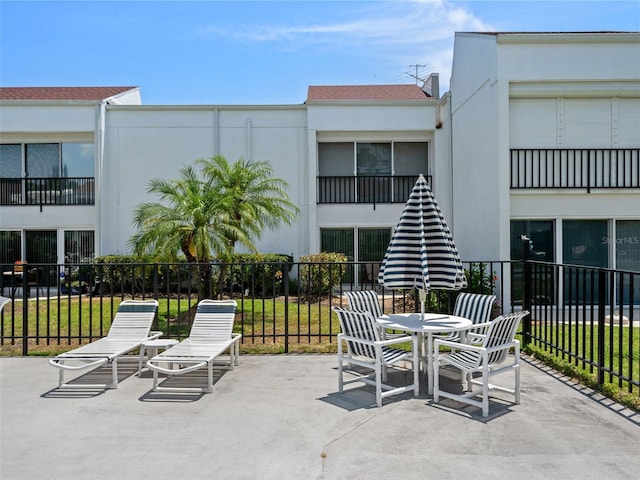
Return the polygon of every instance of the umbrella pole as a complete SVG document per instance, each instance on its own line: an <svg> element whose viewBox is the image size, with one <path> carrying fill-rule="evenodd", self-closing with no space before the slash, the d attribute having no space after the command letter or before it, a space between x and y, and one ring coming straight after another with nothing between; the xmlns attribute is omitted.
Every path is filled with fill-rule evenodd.
<svg viewBox="0 0 640 480"><path fill-rule="evenodd" d="M421 305L421 320L425 319L424 318L425 310L426 294L426 290L419 289L419 298Z"/></svg>

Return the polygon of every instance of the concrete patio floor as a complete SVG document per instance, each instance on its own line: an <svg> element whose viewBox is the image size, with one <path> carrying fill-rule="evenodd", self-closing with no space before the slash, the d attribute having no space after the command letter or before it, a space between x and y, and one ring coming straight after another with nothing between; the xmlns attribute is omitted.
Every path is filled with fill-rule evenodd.
<svg viewBox="0 0 640 480"><path fill-rule="evenodd" d="M499 479L505 478L546 479L638 479L640 474L640 416L528 359L523 363L521 405L493 400L489 417L483 419L479 410L446 400L436 406L424 392L417 398L409 394L386 399L383 408L376 408L371 387L350 385L344 394L337 393L336 355L276 355L272 356L241 356L241 364L232 371L217 370L213 394L152 394L150 373L136 377L137 358L128 359L120 365L121 384L117 390L82 388L67 390L56 389L58 371L48 365L46 358L0 358L0 476L3 480L26 479L299 479ZM105 368L79 378L78 384L110 375ZM192 381L206 381L201 375Z"/></svg>

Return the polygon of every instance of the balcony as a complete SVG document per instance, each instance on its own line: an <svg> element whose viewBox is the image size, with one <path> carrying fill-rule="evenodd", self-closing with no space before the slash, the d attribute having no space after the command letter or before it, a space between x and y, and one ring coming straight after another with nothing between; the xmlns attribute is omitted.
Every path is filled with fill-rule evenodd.
<svg viewBox="0 0 640 480"><path fill-rule="evenodd" d="M640 148L621 148L619 149L511 149L511 189L584 189L589 193L596 189L640 189Z"/></svg>
<svg viewBox="0 0 640 480"><path fill-rule="evenodd" d="M0 205L26 206L61 205L93 205L95 201L95 181L93 177L61 177L57 178L0 178Z"/></svg>
<svg viewBox="0 0 640 480"><path fill-rule="evenodd" d="M317 204L382 204L405 203L419 175L410 175L407 176L317 176ZM427 176L427 181L431 187L431 176Z"/></svg>

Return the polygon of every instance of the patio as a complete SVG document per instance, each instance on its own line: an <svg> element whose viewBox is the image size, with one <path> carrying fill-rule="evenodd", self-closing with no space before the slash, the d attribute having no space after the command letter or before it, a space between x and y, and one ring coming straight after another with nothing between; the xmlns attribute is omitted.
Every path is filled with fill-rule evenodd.
<svg viewBox="0 0 640 480"><path fill-rule="evenodd" d="M227 479L358 479L381 478L430 479L468 478L493 479L517 476L529 479L636 479L640 470L640 416L560 376L538 363L525 358L522 369L522 404L514 406L493 401L488 419L482 419L479 409L461 407L447 401L434 406L424 392L416 399L410 393L385 400L383 408L374 408L373 388L352 386L343 394L337 394L336 355L307 355L241 356L239 367L232 371L217 370L213 394L199 395L153 394L151 390L152 379L148 372L136 378L137 356L120 363L121 384L118 390L57 390L57 374L44 357L0 357L0 411L1 417L0 476L4 480L39 478L125 479L204 478Z"/></svg>

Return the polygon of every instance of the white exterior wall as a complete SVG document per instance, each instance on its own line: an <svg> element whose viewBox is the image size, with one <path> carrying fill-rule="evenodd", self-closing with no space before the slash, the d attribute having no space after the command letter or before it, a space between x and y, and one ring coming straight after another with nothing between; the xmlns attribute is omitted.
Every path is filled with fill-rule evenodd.
<svg viewBox="0 0 640 480"><path fill-rule="evenodd" d="M240 158L269 161L274 169L274 175L287 181L289 198L303 209L298 221L292 226L284 226L277 232L266 231L256 244L263 253L299 254L306 242L305 215L300 177L306 161L305 112L303 107L294 106L289 108L277 107L145 107L109 107L107 116L106 149L102 182L100 243L102 254L130 252L127 243L134 231L132 220L135 207L145 201L156 201L157 198L146 193L148 182L153 178L178 179L180 169L200 158L208 158L221 153L232 163Z"/></svg>
<svg viewBox="0 0 640 480"><path fill-rule="evenodd" d="M317 205L316 178L318 174L317 145L319 141L377 142L408 141L430 142L429 165L432 171L423 172L425 176L435 174L434 165L440 162L435 160L434 133L439 101L414 101L409 102L377 102L364 105L353 102L339 102L308 105L309 150L308 155L309 170L307 175L309 215L309 241L307 253L320 252L320 228L393 228L398 222L405 204L378 204L374 205L370 204L329 204Z"/></svg>
<svg viewBox="0 0 640 480"><path fill-rule="evenodd" d="M470 34L457 34L454 47L454 60L450 85L451 93L452 177L453 200L452 233L461 257L466 260L499 260L501 255L499 240L504 235L503 228L508 227L509 209L504 197L508 194L508 181L505 188L502 152L504 134L508 132L504 125L505 119L499 114L505 100L500 96L505 94L497 77L497 54L493 36Z"/></svg>
<svg viewBox="0 0 640 480"><path fill-rule="evenodd" d="M640 35L583 35L507 34L501 35L457 34L451 83L453 142L454 237L463 259L510 259L510 219L547 219L559 221L563 218L598 219L640 219L640 192L625 190L592 191L540 190L509 191L510 173L509 148L609 148L638 147L640 143Z"/></svg>

